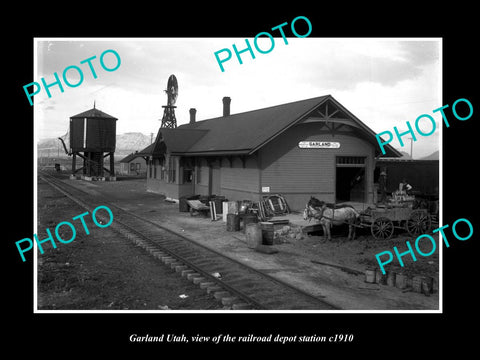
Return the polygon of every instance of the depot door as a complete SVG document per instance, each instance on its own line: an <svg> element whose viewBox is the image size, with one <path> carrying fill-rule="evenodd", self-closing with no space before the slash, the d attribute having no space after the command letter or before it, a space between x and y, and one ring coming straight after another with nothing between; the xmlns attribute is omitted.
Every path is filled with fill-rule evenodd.
<svg viewBox="0 0 480 360"><path fill-rule="evenodd" d="M209 195L220 195L221 193L221 171L219 166L217 165L212 165L209 169Z"/></svg>
<svg viewBox="0 0 480 360"><path fill-rule="evenodd" d="M341 156L337 156L336 161L336 202L352 201L361 202L365 202L366 196L365 165L366 157Z"/></svg>

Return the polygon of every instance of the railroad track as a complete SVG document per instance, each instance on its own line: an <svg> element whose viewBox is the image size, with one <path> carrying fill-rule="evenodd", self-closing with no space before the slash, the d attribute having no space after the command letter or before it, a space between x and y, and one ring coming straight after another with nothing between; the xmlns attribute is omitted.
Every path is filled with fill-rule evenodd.
<svg viewBox="0 0 480 360"><path fill-rule="evenodd" d="M204 289L215 298L222 302L225 308L236 310L338 310L339 308L300 289L294 287L265 273L252 268L240 262L203 245L193 241L158 224L122 209L103 198L89 194L47 173L39 172L39 178L52 186L82 207L89 211L100 205L106 205L111 209L114 215L114 220L110 227L115 231L147 251L181 276L186 278Z"/></svg>

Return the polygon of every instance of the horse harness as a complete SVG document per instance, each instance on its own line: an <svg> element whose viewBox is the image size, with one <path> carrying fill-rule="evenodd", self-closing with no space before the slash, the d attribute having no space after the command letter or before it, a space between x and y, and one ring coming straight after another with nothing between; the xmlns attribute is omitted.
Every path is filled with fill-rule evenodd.
<svg viewBox="0 0 480 360"><path fill-rule="evenodd" d="M328 220L334 220L334 217L332 218L328 217L324 215L324 210L329 207L325 206L325 207L322 206L321 208L312 206L311 207L314 209L320 212L320 216L316 217L318 216L312 215L314 216L309 216L309 218L314 217L318 219L319 221L323 219L324 218ZM311 212L310 207L311 206L307 206L308 210L308 214L312 213ZM333 208L332 210L333 216L335 213L335 212Z"/></svg>

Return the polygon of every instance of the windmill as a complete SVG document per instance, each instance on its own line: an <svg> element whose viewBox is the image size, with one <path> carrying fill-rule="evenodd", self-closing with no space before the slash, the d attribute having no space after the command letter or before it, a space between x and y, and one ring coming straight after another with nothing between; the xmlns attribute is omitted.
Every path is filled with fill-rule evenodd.
<svg viewBox="0 0 480 360"><path fill-rule="evenodd" d="M167 90L164 91L167 93L167 105L163 106L164 110L164 114L162 119L161 128L175 128L177 127L175 114L174 109L176 108L175 104L178 96L178 85L176 77L172 74L168 79L167 86Z"/></svg>

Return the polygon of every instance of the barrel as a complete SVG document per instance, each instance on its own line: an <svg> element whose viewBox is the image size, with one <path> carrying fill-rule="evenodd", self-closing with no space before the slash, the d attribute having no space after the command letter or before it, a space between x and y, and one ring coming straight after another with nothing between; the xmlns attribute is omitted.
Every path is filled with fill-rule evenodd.
<svg viewBox="0 0 480 360"><path fill-rule="evenodd" d="M365 271L365 282L370 283L375 283L376 274L376 270L375 269L367 268Z"/></svg>
<svg viewBox="0 0 480 360"><path fill-rule="evenodd" d="M222 203L226 200L224 196L217 196L211 200L215 202L216 212L218 214L222 214L223 212L223 208Z"/></svg>
<svg viewBox="0 0 480 360"><path fill-rule="evenodd" d="M414 276L412 280L412 288L413 292L421 293L422 291L422 282L424 279L424 277L422 276Z"/></svg>
<svg viewBox="0 0 480 360"><path fill-rule="evenodd" d="M230 232L239 231L240 229L240 218L238 214L227 214L227 219L226 230Z"/></svg>
<svg viewBox="0 0 480 360"><path fill-rule="evenodd" d="M395 282L395 286L400 289L404 289L407 287L407 283L408 279L407 275L401 273L397 273L396 276Z"/></svg>
<svg viewBox="0 0 480 360"><path fill-rule="evenodd" d="M274 224L271 222L261 222L260 225L261 225L263 244L266 245L273 245L274 239Z"/></svg>
<svg viewBox="0 0 480 360"><path fill-rule="evenodd" d="M433 278L429 276L414 276L412 280L412 289L413 291L418 293L422 293L426 295L430 295L433 291Z"/></svg>
<svg viewBox="0 0 480 360"><path fill-rule="evenodd" d="M396 273L393 271L388 271L387 273L387 277L386 284L389 286L395 286Z"/></svg>
<svg viewBox="0 0 480 360"><path fill-rule="evenodd" d="M428 276L424 276L423 280L422 281L422 293L426 295L429 295L433 293L434 291L434 281L433 277Z"/></svg>
<svg viewBox="0 0 480 360"><path fill-rule="evenodd" d="M381 284L384 285L387 283L387 274L383 274L381 269L377 268L376 270L375 277L375 283Z"/></svg>
<svg viewBox="0 0 480 360"><path fill-rule="evenodd" d="M253 249L262 244L262 230L260 224L256 223L250 223L246 225L245 235L246 234L247 247Z"/></svg>
<svg viewBox="0 0 480 360"><path fill-rule="evenodd" d="M252 223L256 223L258 222L258 218L256 214L246 214L244 215L243 216L243 232L246 233L246 229L249 224Z"/></svg>

